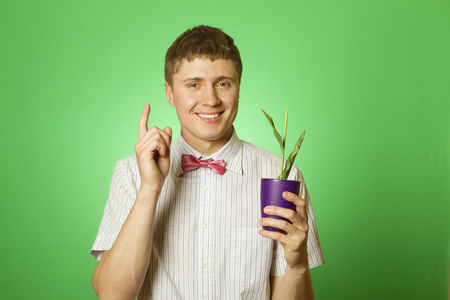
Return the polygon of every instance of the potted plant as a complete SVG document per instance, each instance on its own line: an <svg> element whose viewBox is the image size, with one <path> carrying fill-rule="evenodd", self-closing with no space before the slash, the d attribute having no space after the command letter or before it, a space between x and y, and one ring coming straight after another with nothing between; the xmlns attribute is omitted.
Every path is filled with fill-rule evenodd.
<svg viewBox="0 0 450 300"><path fill-rule="evenodd" d="M282 193L286 191L294 193L298 195L299 191L300 183L299 181L287 180L296 157L299 151L305 135L306 129L301 135L295 145L293 150L285 160L285 151L288 115L288 111L286 107L284 130L283 138L276 129L272 117L263 110L262 111L266 117L273 129L273 132L281 148L281 153L280 174L277 179L267 178L261 178L261 214L263 218L267 217L285 220L289 222L291 221L281 217L268 215L264 213L264 208L267 206L277 206L290 209L296 211L296 206L282 197ZM267 226L263 226L264 230L284 232L277 228Z"/></svg>

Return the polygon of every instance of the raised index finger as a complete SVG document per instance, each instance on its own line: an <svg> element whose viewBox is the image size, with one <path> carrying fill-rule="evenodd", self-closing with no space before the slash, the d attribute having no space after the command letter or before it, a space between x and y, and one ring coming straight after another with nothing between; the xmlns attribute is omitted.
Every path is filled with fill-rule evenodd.
<svg viewBox="0 0 450 300"><path fill-rule="evenodd" d="M150 105L148 104L146 104L142 113L139 123L138 127L139 135L139 139L140 139L147 133L148 129L147 124L150 111Z"/></svg>

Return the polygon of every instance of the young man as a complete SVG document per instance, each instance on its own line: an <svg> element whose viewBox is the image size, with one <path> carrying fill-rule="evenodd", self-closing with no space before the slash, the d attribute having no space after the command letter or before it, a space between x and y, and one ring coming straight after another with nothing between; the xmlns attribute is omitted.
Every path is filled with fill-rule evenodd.
<svg viewBox="0 0 450 300"><path fill-rule="evenodd" d="M238 50L229 36L217 28L198 26L184 33L176 39L166 54L165 77L165 89L168 102L175 107L181 126L181 135L172 142L172 131L170 127L163 128L147 127L150 105L146 104L139 123L139 140L135 147L136 155L120 160L117 164L113 176L109 196L99 231L91 252L99 261L93 275L93 286L100 299L169 299L313 299L309 268L324 264L313 213L302 175L296 167L291 170L290 179L301 181L300 196L284 192L283 197L297 206L296 212L278 207L269 207L267 213L289 219L292 223L271 218L260 219L260 178L277 178L280 164L278 156L239 139L232 124L237 116L242 65ZM262 230L261 225L280 228L288 234Z"/></svg>

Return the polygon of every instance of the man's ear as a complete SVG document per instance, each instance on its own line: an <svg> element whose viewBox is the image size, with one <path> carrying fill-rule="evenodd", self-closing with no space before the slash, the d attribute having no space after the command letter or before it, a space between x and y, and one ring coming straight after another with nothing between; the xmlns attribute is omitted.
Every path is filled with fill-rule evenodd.
<svg viewBox="0 0 450 300"><path fill-rule="evenodd" d="M173 92L171 87L169 83L167 82L165 82L165 91L168 103L172 106L176 106L175 105L173 98Z"/></svg>

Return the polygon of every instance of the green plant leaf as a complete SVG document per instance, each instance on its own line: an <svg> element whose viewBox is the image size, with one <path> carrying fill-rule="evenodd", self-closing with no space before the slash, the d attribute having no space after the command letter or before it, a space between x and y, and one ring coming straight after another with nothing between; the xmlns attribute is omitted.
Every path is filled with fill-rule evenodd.
<svg viewBox="0 0 450 300"><path fill-rule="evenodd" d="M284 149L284 144L282 138L276 129L273 121L272 117L268 114L262 109L261 109L264 114L269 122L273 129L273 132L276 138L280 145L281 150L283 153Z"/></svg>
<svg viewBox="0 0 450 300"><path fill-rule="evenodd" d="M284 170L278 179L287 180L288 177L295 160L296 157L299 151L305 135L306 134L306 130L305 130L300 137L296 143L293 150L290 154L286 160L285 167L284 165Z"/></svg>
<svg viewBox="0 0 450 300"><path fill-rule="evenodd" d="M283 140L282 138L283 142L283 146L285 149L286 141L287 130L288 114L288 110L286 107L285 116L284 131Z"/></svg>

